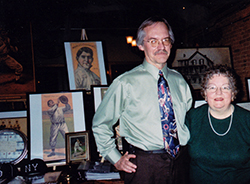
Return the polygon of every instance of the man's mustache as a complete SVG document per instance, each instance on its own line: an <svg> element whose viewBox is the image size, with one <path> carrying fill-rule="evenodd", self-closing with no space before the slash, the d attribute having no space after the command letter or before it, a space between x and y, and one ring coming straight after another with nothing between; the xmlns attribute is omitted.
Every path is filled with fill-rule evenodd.
<svg viewBox="0 0 250 184"><path fill-rule="evenodd" d="M168 53L168 51L164 50L159 50L155 52L154 55L161 53L169 54Z"/></svg>

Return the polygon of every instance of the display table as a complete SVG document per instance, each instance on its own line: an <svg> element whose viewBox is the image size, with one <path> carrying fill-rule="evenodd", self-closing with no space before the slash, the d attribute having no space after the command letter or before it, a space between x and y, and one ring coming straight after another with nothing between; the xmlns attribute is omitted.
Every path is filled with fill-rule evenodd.
<svg viewBox="0 0 250 184"><path fill-rule="evenodd" d="M62 184L66 183L75 184L83 183L90 184L122 184L125 182L122 180L123 176L123 172L120 172L116 171L114 167L109 167L112 165L108 164L107 165L105 164L100 166L99 164L94 164L94 168L93 165L90 166L86 169L82 169L82 167L78 165L72 165L64 168L58 179L58 183L62 183ZM103 175L108 174L112 179L103 180L99 178L98 180L98 176L100 173L100 175L105 174ZM94 176L91 177L91 180L87 180L88 176L88 171L91 174L95 173ZM108 173L102 173L102 171L104 172L106 168L110 168ZM102 175L101 178L103 178ZM94 172L97 171L96 173ZM93 181L92 179L93 177Z"/></svg>
<svg viewBox="0 0 250 184"><path fill-rule="evenodd" d="M109 164L94 164L94 168L93 170L93 165L89 166L90 167L84 168L80 167L80 164L73 164L71 165L65 165L61 167L57 167L54 171L54 168L48 168L47 172L44 174L20 176L16 176L15 178L5 182L5 183L16 184L21 184L30 183L28 184L36 183L43 184L41 183L60 184L123 184L124 182L122 178L123 172L118 172ZM88 174L85 173L90 173L91 177L90 178ZM108 172L107 170L108 167Z"/></svg>
<svg viewBox="0 0 250 184"><path fill-rule="evenodd" d="M68 182L59 182L59 184L124 184L124 181L120 180L96 180L94 181L75 181L71 182L71 181L67 183Z"/></svg>

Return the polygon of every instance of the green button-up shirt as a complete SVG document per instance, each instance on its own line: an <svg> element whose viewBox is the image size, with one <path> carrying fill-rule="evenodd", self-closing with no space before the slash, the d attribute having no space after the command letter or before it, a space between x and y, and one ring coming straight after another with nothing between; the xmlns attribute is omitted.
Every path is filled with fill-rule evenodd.
<svg viewBox="0 0 250 184"><path fill-rule="evenodd" d="M105 95L93 118L93 132L100 154L113 164L119 160L121 156L120 152L116 149L115 140L112 136L114 135L112 126L119 120L120 126L120 135L125 138L127 142L144 150L156 150L164 148L161 121L161 117L158 100L158 86L159 70L145 60L142 64L116 78L110 86ZM181 75L177 71L169 69L166 64L162 71L164 76L168 82L171 94L175 116L177 124L177 128L180 145L186 145L186 144L190 137L189 132L184 122L186 113L190 108L192 104L192 98L190 88Z"/></svg>

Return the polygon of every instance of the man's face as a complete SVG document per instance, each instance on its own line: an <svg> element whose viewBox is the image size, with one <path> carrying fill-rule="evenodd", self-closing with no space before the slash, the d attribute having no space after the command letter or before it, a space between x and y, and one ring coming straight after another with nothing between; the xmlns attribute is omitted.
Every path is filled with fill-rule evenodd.
<svg viewBox="0 0 250 184"><path fill-rule="evenodd" d="M162 42L162 39L170 37L169 34L169 32L167 26L162 22L158 22L154 24L145 28L144 30L146 34L143 44L138 46L140 50L144 51L146 61L153 65L159 69L162 69L165 65L169 57L172 45L164 46ZM154 39L159 41L159 42L158 46L154 47L147 41Z"/></svg>
<svg viewBox="0 0 250 184"><path fill-rule="evenodd" d="M92 58L90 53L87 53L83 51L80 56L79 55L78 61L82 67L85 67L83 68L87 69L91 68L93 60L93 58Z"/></svg>
<svg viewBox="0 0 250 184"><path fill-rule="evenodd" d="M49 101L49 105L47 106L52 107L55 105L54 101L50 100L52 101Z"/></svg>

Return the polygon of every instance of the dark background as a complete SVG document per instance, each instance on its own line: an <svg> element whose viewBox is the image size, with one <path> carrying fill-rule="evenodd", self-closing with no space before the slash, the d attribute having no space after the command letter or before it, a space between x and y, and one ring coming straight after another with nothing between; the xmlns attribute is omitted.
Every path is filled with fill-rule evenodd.
<svg viewBox="0 0 250 184"><path fill-rule="evenodd" d="M173 29L176 38L176 42L173 47L173 53L176 48L195 47L207 47L219 41L222 35L222 31L220 28L210 31L211 21L215 24L238 11L243 9L250 4L249 0L204 0L129 0L33 0L18 0L14 1L0 0L0 28L7 31L13 45L16 45L19 49L18 53L13 55L24 67L24 72L33 76L34 82L34 92L40 93L44 92L65 91L69 90L68 77L64 47L64 42L80 41L82 28L86 29L87 36L89 41L102 41L108 82L110 84L115 77L141 63L143 59L143 54L135 47L127 45L125 37L131 34L135 39L137 29L142 22L147 18L154 15L159 15L167 19ZM93 97L91 92L85 92L84 96L86 124L87 129L90 130L92 118L94 113L93 109ZM1 102L1 110L19 110L28 107L21 102L15 103ZM194 33L194 30L198 30L200 36L197 38L189 33ZM12 98L24 98L27 96L13 94ZM169 64L175 55L172 53ZM94 145L93 138L90 144ZM1 73L6 70L1 68ZM96 149L92 148L92 154Z"/></svg>

